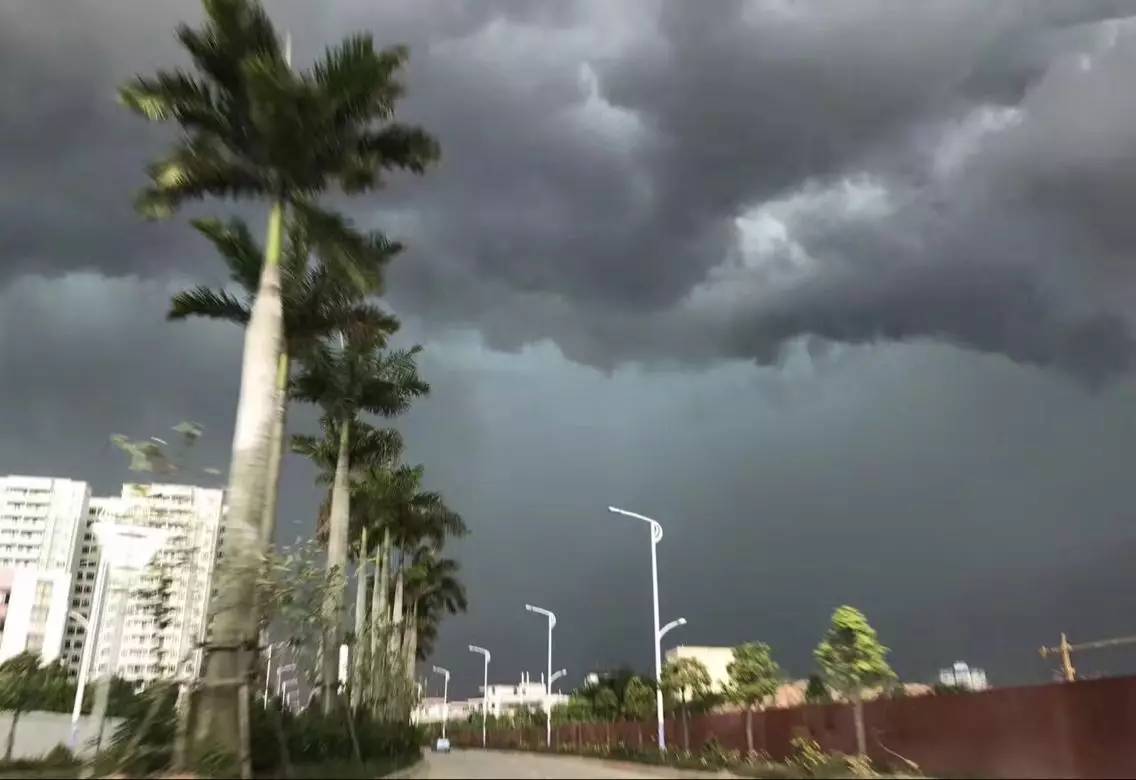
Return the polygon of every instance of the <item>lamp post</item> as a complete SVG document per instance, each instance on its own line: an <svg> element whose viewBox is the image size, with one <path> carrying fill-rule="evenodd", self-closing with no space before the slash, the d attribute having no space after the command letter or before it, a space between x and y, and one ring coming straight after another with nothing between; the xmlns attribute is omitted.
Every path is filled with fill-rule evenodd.
<svg viewBox="0 0 1136 780"><path fill-rule="evenodd" d="M145 567L157 552L167 536L167 531L155 528L134 526L98 521L92 527L100 549L99 561L94 589L90 618L86 620L86 629L72 713L69 746L73 752L76 748L79 718L92 660L102 627L108 581L117 569L133 573ZM97 693L95 705L95 720L101 734L109 690L109 679L113 675L117 662L118 644L125 616L125 603L117 612L107 676ZM128 589L124 594L124 602L128 594Z"/></svg>
<svg viewBox="0 0 1136 780"><path fill-rule="evenodd" d="M551 696L551 684L556 681L560 679L566 675L566 669L561 669L553 674L550 678L549 683L549 687L550 691L549 695Z"/></svg>
<svg viewBox="0 0 1136 780"><path fill-rule="evenodd" d="M450 677L450 671L444 668L438 666L434 666L433 671L438 674L442 675L444 679L443 700L442 740L446 740L446 727L448 712L448 685Z"/></svg>
<svg viewBox="0 0 1136 780"><path fill-rule="evenodd" d="M656 521L643 515L611 506L608 506L609 512L627 516L649 523L651 530L651 563L653 587L654 646L656 682L656 699L658 744L660 751L665 751L665 734L663 696L661 680L661 651L660 644L662 636L665 632L660 630L657 555L656 547L663 536L662 526ZM668 625L667 630L672 629L675 625Z"/></svg>
<svg viewBox="0 0 1136 780"><path fill-rule="evenodd" d="M550 681L552 676L552 631L556 624L556 616L550 611L527 603L524 608L530 612L546 616L548 623L548 647L545 697L546 719L546 738L547 746L551 748L551 713L549 703L549 696L551 689Z"/></svg>
<svg viewBox="0 0 1136 780"><path fill-rule="evenodd" d="M491 654L487 649L473 645L469 645L470 652L482 655L484 660L483 669L483 691L482 722L482 745L484 750L486 746L487 703L488 693L488 666L491 659Z"/></svg>
<svg viewBox="0 0 1136 780"><path fill-rule="evenodd" d="M283 674L290 671L294 673L296 668L294 663L279 665L276 670L278 695L282 695L282 688L283 688L281 680Z"/></svg>

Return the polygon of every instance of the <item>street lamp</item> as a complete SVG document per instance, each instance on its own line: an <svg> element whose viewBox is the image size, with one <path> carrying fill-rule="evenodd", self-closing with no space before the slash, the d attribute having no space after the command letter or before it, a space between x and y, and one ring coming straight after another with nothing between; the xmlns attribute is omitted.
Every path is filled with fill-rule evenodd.
<svg viewBox="0 0 1136 780"><path fill-rule="evenodd" d="M90 617L85 621L86 629L72 714L69 746L73 752L76 748L78 723L92 659L102 626L102 614L105 608L107 584L115 570L121 570L133 574L147 565L164 542L168 532L157 528L133 526L100 521L93 524L92 530L98 541L99 559ZM110 651L108 674L98 690L93 715L97 724L101 742L102 721L105 715L109 690L109 681L115 670L126 609L124 603L117 612ZM129 594L125 587L124 602Z"/></svg>
<svg viewBox="0 0 1136 780"><path fill-rule="evenodd" d="M549 688L551 692L551 684L566 675L566 669L561 669L552 675L549 680Z"/></svg>
<svg viewBox="0 0 1136 780"><path fill-rule="evenodd" d="M470 652L482 655L484 660L483 671L483 681L482 734L482 742L483 750L486 746L487 701L488 695L488 685L487 680L488 666L491 658L491 654L487 649L470 644L469 647Z"/></svg>
<svg viewBox="0 0 1136 780"><path fill-rule="evenodd" d="M443 702L442 740L446 740L446 725L448 713L448 685L450 678L450 671L444 668L437 666L433 666L433 671L438 674L444 676Z"/></svg>
<svg viewBox="0 0 1136 780"><path fill-rule="evenodd" d="M282 695L282 684L281 679L283 674L290 671L294 673L296 669L295 663L288 663L280 666L276 669L278 696Z"/></svg>
<svg viewBox="0 0 1136 780"><path fill-rule="evenodd" d="M545 697L546 719L546 738L548 747L551 747L551 709L549 703L549 696L551 689L550 680L552 676L552 631L556 624L556 616L550 611L527 603L524 608L530 612L546 616L548 620L548 646L547 669Z"/></svg>
<svg viewBox="0 0 1136 780"><path fill-rule="evenodd" d="M637 513L609 506L609 512L627 516L649 523L651 530L651 561L653 588L654 646L656 681L657 685L656 696L658 743L660 751L665 751L665 734L663 696L661 678L661 639L665 631L682 624L676 622L670 625L664 630L660 630L657 555L656 548L663 535L662 527L657 521Z"/></svg>

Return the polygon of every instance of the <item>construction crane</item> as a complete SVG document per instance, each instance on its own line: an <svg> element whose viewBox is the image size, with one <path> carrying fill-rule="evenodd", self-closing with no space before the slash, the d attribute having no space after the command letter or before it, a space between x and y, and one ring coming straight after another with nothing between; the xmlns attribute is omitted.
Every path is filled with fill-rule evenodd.
<svg viewBox="0 0 1136 780"><path fill-rule="evenodd" d="M1038 651L1043 659L1052 654L1058 654L1061 658L1063 674L1066 682L1073 682L1076 678L1076 671L1072 663L1071 657L1072 653L1084 650L1098 649L1136 643L1136 636L1130 636L1073 644L1069 643L1065 633L1061 633L1060 642L1057 646L1049 647L1044 646Z"/></svg>

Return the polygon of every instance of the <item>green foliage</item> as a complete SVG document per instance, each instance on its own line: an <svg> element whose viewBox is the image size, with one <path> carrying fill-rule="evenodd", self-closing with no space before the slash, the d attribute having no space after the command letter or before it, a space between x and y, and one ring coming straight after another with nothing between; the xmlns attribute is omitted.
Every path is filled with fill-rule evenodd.
<svg viewBox="0 0 1136 780"><path fill-rule="evenodd" d="M666 662L662 671L662 683L664 691L670 699L679 701L685 709L688 704L706 698L710 691L711 680L708 671L704 665L695 658L679 657Z"/></svg>
<svg viewBox="0 0 1136 780"><path fill-rule="evenodd" d="M149 218L166 218L187 201L207 197L263 197L298 200L336 186L349 194L382 186L381 173L396 167L420 173L439 156L437 143L421 129L392 121L395 104L404 91L396 76L408 57L404 46L377 51L369 34L354 35L332 48L306 72L295 72L286 60L271 20L256 0L207 0L205 24L196 29L183 24L176 35L192 59L194 71L163 70L150 77L138 77L118 91L121 103L150 122L177 122L182 133L166 155L149 166L150 182L137 199L138 209Z"/></svg>
<svg viewBox="0 0 1136 780"><path fill-rule="evenodd" d="M828 762L828 754L823 751L818 743L810 738L796 737L790 741L791 752L788 762L807 773L811 774Z"/></svg>
<svg viewBox="0 0 1136 780"><path fill-rule="evenodd" d="M896 677L885 659L889 649L880 643L874 630L860 611L850 606L842 606L834 612L828 632L813 653L828 685L845 696L857 696L866 687L887 684Z"/></svg>
<svg viewBox="0 0 1136 780"><path fill-rule="evenodd" d="M655 710L656 700L654 686L637 676L633 676L628 682L624 691L623 710L626 718L634 720L647 720Z"/></svg>
<svg viewBox="0 0 1136 780"><path fill-rule="evenodd" d="M604 687L599 691L594 703L594 709L596 714L600 719L607 720L615 720L619 713L620 707L620 703L614 690L609 687Z"/></svg>
<svg viewBox="0 0 1136 780"><path fill-rule="evenodd" d="M808 679L807 686L804 694L806 703L817 704L826 704L831 702L831 695L821 676L817 674L811 674Z"/></svg>
<svg viewBox="0 0 1136 780"><path fill-rule="evenodd" d="M727 669L730 679L728 695L731 700L748 708L760 706L768 698L775 694L782 679L781 670L772 657L770 647L764 643L747 643L734 648L732 661L728 664Z"/></svg>

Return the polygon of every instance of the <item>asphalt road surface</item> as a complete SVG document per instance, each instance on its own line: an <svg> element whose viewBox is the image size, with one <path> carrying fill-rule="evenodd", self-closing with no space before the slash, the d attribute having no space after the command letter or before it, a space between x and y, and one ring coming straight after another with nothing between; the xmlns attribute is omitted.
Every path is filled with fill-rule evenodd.
<svg viewBox="0 0 1136 780"><path fill-rule="evenodd" d="M407 776L417 778L706 778L715 776L709 773L686 772L658 767L611 762L568 756L549 756L537 754L473 750L438 753L427 750L422 763L415 767Z"/></svg>

